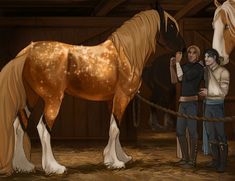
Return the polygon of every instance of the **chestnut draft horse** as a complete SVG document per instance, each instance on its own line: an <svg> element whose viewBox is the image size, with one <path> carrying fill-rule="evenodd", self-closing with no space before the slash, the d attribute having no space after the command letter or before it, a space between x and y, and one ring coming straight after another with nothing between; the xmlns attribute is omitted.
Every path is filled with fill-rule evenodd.
<svg viewBox="0 0 235 181"><path fill-rule="evenodd" d="M26 107L26 99L28 103L28 107L34 107L41 98L44 103L44 109L37 127L42 146L42 167L46 174L61 174L65 172L66 168L58 163L55 159L51 148L50 137L49 133L57 116L65 92L73 96L78 96L90 100L103 101L107 101L111 102L112 108L108 143L103 153L104 159L104 164L109 168L124 168L126 163L133 158L125 153L122 148L119 139L119 129L117 124L120 125L122 116L129 102L134 96L141 84L141 75L145 64L151 54L155 52L157 41L165 47L173 51L184 49L185 44L179 33L178 25L174 18L167 13L159 5L156 10L149 10L141 12L126 22L119 28L104 42L95 46L79 46L56 42L45 41L32 43L18 54L16 58L8 63L2 70L0 76L0 130L0 174L9 174L13 171L22 172L30 172L34 170L34 165L27 160L23 147L23 138L24 132L22 128L27 125L27 120L21 124L17 115L18 111L24 109L30 114Z"/></svg>
<svg viewBox="0 0 235 181"><path fill-rule="evenodd" d="M222 5L216 0L214 0L214 4L215 4L217 8L214 14L213 25L214 30L213 41L213 48L215 48L219 53L222 58L221 60L221 64L224 65L228 63L229 61L229 56L232 51L235 47L235 0L229 0L225 1Z"/></svg>

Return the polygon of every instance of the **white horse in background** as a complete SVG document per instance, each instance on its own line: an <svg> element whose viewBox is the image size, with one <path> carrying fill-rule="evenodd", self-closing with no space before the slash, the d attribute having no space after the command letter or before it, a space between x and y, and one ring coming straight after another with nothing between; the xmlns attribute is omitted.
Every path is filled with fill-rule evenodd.
<svg viewBox="0 0 235 181"><path fill-rule="evenodd" d="M221 4L216 0L214 0L214 4L215 4L217 8L214 14L213 23L214 34L213 37L213 41L212 45L214 49L216 49L222 58L221 61L221 65L225 65L225 64L229 63L229 56L232 51L235 47L235 0L228 0Z"/></svg>

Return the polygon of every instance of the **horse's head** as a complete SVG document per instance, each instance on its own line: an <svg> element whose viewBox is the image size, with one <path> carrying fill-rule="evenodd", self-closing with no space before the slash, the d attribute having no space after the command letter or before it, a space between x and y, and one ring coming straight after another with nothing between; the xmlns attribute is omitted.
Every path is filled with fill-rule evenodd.
<svg viewBox="0 0 235 181"><path fill-rule="evenodd" d="M175 19L161 8L161 7L157 2L156 9L158 11L160 18L160 36L159 36L157 41L159 44L172 51L181 51L185 50L185 43L182 37L179 32L179 27Z"/></svg>
<svg viewBox="0 0 235 181"><path fill-rule="evenodd" d="M215 4L217 8L214 14L213 25L214 30L213 41L212 45L214 49L216 49L219 53L222 58L221 59L221 64L227 64L229 61L229 56L232 51L235 47L235 1L231 2L232 1L227 1L222 5L216 0L214 0L214 4Z"/></svg>

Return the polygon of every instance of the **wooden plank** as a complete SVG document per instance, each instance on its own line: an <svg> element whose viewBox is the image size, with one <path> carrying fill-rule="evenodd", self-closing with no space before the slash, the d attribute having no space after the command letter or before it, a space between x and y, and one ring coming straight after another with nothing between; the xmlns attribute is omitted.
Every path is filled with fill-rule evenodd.
<svg viewBox="0 0 235 181"><path fill-rule="evenodd" d="M184 31L192 30L195 31L193 30L198 30L199 28L198 26L200 25L200 31L205 30L212 30L210 31L214 30L212 28L212 18L185 18L183 22L184 27Z"/></svg>
<svg viewBox="0 0 235 181"><path fill-rule="evenodd" d="M167 11L178 11L184 8L184 5L178 4L180 5L168 4L161 4L162 8Z"/></svg>
<svg viewBox="0 0 235 181"><path fill-rule="evenodd" d="M226 101L234 102L235 100L235 96L226 96L225 98L225 102Z"/></svg>
<svg viewBox="0 0 235 181"><path fill-rule="evenodd" d="M0 27L14 27L18 26L22 27L32 26L36 28L37 27L67 27L65 28L72 27L113 27L120 26L122 23L131 18L115 17L1 17L0 20Z"/></svg>
<svg viewBox="0 0 235 181"><path fill-rule="evenodd" d="M187 15L190 16L196 15L197 13L207 6L213 1L211 0L204 0L202 1L188 12Z"/></svg>
<svg viewBox="0 0 235 181"><path fill-rule="evenodd" d="M212 45L212 44L211 40L210 40L202 34L200 32L196 31L194 31L195 34L205 42L210 46Z"/></svg>
<svg viewBox="0 0 235 181"><path fill-rule="evenodd" d="M98 39L99 39L103 36L107 35L108 33L108 35L115 31L116 30L112 30L115 28L110 27L112 28L104 29L103 31L97 32L99 31L95 32L95 34L89 37L85 37L83 41L78 42L78 44L85 44L93 41L94 39L97 43Z"/></svg>
<svg viewBox="0 0 235 181"><path fill-rule="evenodd" d="M198 1L194 0L190 0L184 7L184 8L180 10L180 11L175 14L174 18L177 20L181 19L181 18L189 13L193 8L205 0L196 0Z"/></svg>
<svg viewBox="0 0 235 181"><path fill-rule="evenodd" d="M107 0L102 0L95 8L94 12L92 14L96 16L105 16L113 9L119 5L126 1L127 0L111 0L113 1Z"/></svg>
<svg viewBox="0 0 235 181"><path fill-rule="evenodd" d="M83 7L93 7L95 2L96 1L90 0L1 0L0 3L0 8L12 8L29 7L38 7L36 8L45 7Z"/></svg>
<svg viewBox="0 0 235 181"><path fill-rule="evenodd" d="M74 101L74 105L73 107L74 111L74 115L73 117L74 121L73 133L75 134L71 134L70 137L81 138L85 137L86 138L88 137L88 133L89 129L88 124L88 115L87 113L89 109L88 108L88 101L75 97L73 97ZM64 135L59 135L62 136ZM71 129L72 131L72 128Z"/></svg>

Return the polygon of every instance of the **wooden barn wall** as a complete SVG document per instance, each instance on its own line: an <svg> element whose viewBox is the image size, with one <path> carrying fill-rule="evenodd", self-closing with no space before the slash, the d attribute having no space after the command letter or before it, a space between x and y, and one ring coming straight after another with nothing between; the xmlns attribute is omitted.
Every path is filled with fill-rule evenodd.
<svg viewBox="0 0 235 181"><path fill-rule="evenodd" d="M112 32L126 20L125 18L70 18L55 18L51 17L39 18L16 18L12 17L10 18L4 18L0 19L0 63L1 68L21 50L32 41L39 41L44 40L59 41L71 44L94 45L99 43L106 39L111 32ZM65 96L58 116L52 131L52 139L108 139L109 122L110 116L108 112L107 105L105 102L88 101L66 95ZM132 124L131 109L129 105L121 125L121 133L120 135L121 139L131 140L136 138L136 131ZM29 127L29 132L32 137L37 137L36 124L35 122L30 122Z"/></svg>
<svg viewBox="0 0 235 181"><path fill-rule="evenodd" d="M194 44L199 46L201 50L201 60L203 60L204 59L203 54L204 50L212 47L213 32L212 25L212 19L194 19L190 18L192 19L185 19L180 22L183 37L184 37L187 46ZM235 114L234 112L235 108L235 78L234 80L235 74L235 51L233 51L230 57L230 62L229 64L225 66L230 72L230 84L228 96L226 97L225 104L225 116L234 116ZM226 123L226 131L228 135L229 138L235 138L235 124L233 123Z"/></svg>

